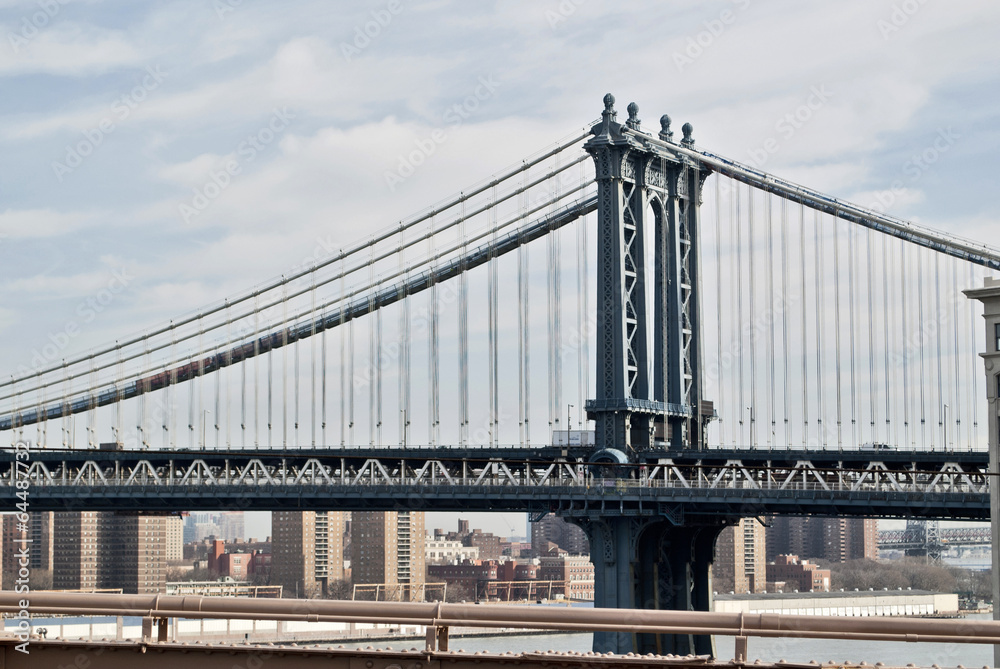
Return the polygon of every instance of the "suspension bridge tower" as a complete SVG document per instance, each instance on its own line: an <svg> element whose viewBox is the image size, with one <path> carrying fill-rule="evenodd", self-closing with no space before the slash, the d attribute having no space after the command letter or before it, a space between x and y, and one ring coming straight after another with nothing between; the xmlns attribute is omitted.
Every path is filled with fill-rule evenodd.
<svg viewBox="0 0 1000 669"><path fill-rule="evenodd" d="M698 247L698 217L702 186L710 171L695 158L691 125L684 124L682 140L675 144L668 116L663 116L657 138L641 131L636 103L628 104L628 121L619 125L612 94L604 97L604 112L585 148L595 161L598 198L596 398L587 402L586 411L596 426L594 462L613 466L640 463L666 450L703 448L706 425L711 418L711 405L702 398ZM595 604L600 607L705 610L711 609L711 563L716 539L725 521L661 516L628 517L603 515L570 517L588 533L595 570ZM710 636L597 633L595 651L714 654ZM646 262L646 251L652 245L654 264L651 273ZM652 293L652 314L647 307L648 294Z"/></svg>

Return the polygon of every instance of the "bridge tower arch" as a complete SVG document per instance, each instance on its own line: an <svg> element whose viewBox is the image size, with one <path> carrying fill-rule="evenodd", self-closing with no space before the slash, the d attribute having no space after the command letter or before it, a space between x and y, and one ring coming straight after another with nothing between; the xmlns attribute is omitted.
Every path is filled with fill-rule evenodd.
<svg viewBox="0 0 1000 669"><path fill-rule="evenodd" d="M598 192L596 397L586 403L588 417L595 421L597 451L618 450L632 462L639 462L646 452L664 449L701 449L704 444L704 429L712 413L703 399L697 235L702 186L711 169L670 147L675 146L668 116L661 117L661 130L656 138L641 131L636 103L629 104L626 124L618 123L612 94L604 97L605 110L584 147L594 159ZM645 249L652 244L654 263L651 282L647 280ZM693 146L692 127L685 123L680 147ZM646 302L649 291L653 296L651 314ZM652 230L652 239L647 239L646 229Z"/></svg>
<svg viewBox="0 0 1000 669"><path fill-rule="evenodd" d="M594 159L598 194L596 397L586 403L588 417L596 422L594 461L612 466L643 463L666 450L702 450L705 428L712 413L703 399L698 251L698 228L702 186L711 171L683 150L693 147L692 126L684 124L681 142L675 143L669 117L662 116L657 137L642 132L636 103L628 104L628 121L618 124L613 95L604 96L604 112L584 147ZM595 606L634 609L711 610L711 567L716 539L726 521L714 518L590 516L569 516L588 533L595 570ZM715 654L710 636L596 633L594 647L596 651ZM646 250L652 246L653 269L646 268ZM652 309L646 299L652 293Z"/></svg>

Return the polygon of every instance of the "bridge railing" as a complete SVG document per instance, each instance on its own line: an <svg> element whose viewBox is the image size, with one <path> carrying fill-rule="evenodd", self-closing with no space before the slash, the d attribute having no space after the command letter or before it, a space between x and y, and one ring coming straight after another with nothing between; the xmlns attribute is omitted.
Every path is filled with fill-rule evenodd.
<svg viewBox="0 0 1000 669"><path fill-rule="evenodd" d="M974 620L894 619L655 610L599 609L475 605L442 603L410 603L313 600L266 600L220 597L149 595L119 595L33 591L28 611L22 607L22 596L13 592L0 592L0 611L21 618L26 641L31 633L30 615L49 614L79 616L96 615L135 616L143 618L144 643L169 642L169 621L175 618L377 623L420 626L425 630L426 651L448 650L449 629L453 627L508 628L584 632L602 631L629 634L704 634L736 637L735 660L747 661L749 636L875 641L1000 644L1000 622Z"/></svg>

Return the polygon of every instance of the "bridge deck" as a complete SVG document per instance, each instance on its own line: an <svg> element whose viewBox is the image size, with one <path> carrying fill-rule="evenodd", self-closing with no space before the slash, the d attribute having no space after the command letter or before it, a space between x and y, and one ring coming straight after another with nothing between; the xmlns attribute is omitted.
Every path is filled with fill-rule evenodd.
<svg viewBox="0 0 1000 669"><path fill-rule="evenodd" d="M743 451L664 451L649 455L645 463L610 467L589 464L586 450L545 446L537 449L331 449L299 451L190 451L156 452L109 451L33 452L27 462L11 452L0 453L0 498L12 506L16 501L16 481L29 481L32 510L138 510L164 513L180 509L471 510L551 512L580 516L662 515L682 524L685 518L704 516L744 517L772 513L983 520L989 518L987 460L984 453L887 452L876 457L867 452Z"/></svg>

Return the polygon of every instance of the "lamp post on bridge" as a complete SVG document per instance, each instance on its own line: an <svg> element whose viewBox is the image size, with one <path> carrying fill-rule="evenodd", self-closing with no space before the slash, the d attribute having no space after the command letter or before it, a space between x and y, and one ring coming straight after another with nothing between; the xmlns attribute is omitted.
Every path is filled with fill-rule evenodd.
<svg viewBox="0 0 1000 669"><path fill-rule="evenodd" d="M986 277L983 288L976 288L963 291L967 297L980 300L984 307L984 319L986 323L986 351L980 354L984 361L988 406L988 438L989 450L990 510L992 547L992 576L993 616L994 620L1000 620L1000 551L996 547L1000 546L1000 279ZM1000 666L1000 645L994 645L994 666Z"/></svg>

